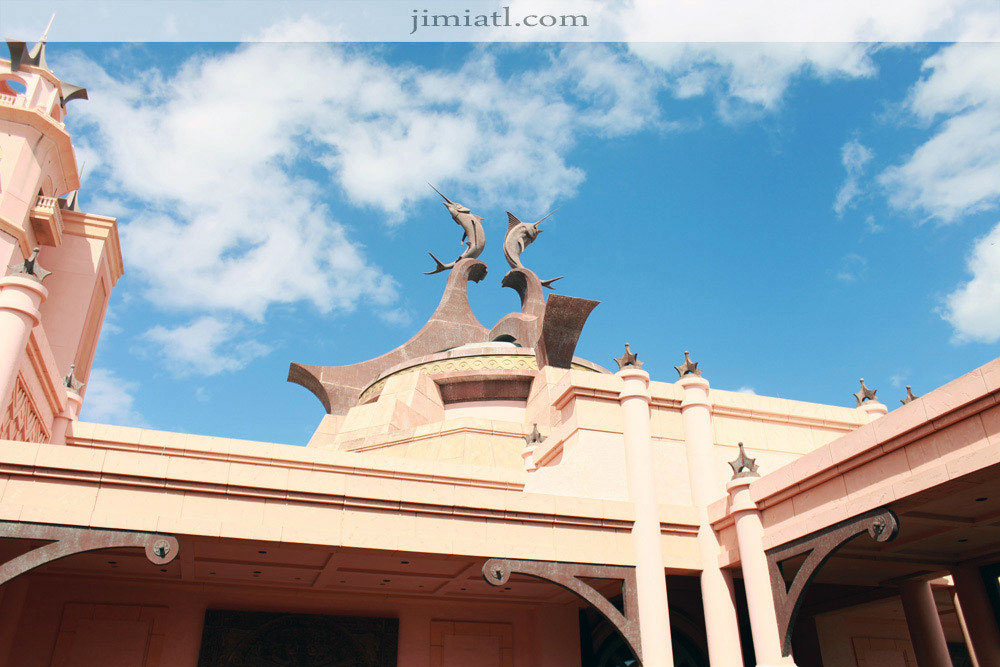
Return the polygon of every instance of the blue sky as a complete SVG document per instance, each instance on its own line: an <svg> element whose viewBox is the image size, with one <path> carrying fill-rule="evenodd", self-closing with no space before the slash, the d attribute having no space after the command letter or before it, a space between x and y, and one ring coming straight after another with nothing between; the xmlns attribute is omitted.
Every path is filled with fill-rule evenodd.
<svg viewBox="0 0 1000 667"><path fill-rule="evenodd" d="M559 292L598 300L577 353L607 367L628 340L654 378L671 382L687 348L715 387L848 406L862 375L892 409L910 383L918 395L996 357L1000 328L1000 257L997 206L1000 196L1000 47L958 44L878 46L868 44L800 45L344 45L52 44L48 52L55 73L89 88L91 101L73 103L68 124L87 168L80 200L85 210L120 216L127 272L115 289L82 418L181 431L304 445L324 414L307 390L284 382L289 362L342 365L373 357L408 339L434 310L445 276L429 276L428 249L443 258L458 254L460 235L426 180L486 218L488 278L469 290L474 311L487 326L518 305L515 293L500 287L505 209L530 219L560 207L523 259L544 278L564 274Z"/></svg>

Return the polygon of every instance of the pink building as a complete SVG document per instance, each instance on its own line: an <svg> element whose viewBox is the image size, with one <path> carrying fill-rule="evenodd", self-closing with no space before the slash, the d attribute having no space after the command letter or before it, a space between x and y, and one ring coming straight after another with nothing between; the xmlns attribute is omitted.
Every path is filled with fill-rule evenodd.
<svg viewBox="0 0 1000 667"><path fill-rule="evenodd" d="M447 209L468 234L467 252L451 266L440 306L411 341L379 357L341 368L292 364L288 379L310 389L327 411L306 447L137 429L77 420L108 300L123 267L115 219L77 210L78 164L63 121L68 101L87 96L46 67L43 44L8 43L11 59L0 61L0 466L0 664L16 666L514 666L662 666L993 667L1000 665L1000 405L1000 359L889 411L862 382L855 408L822 405L714 389L689 357L673 371L651 378L627 345L614 373L573 353L594 301L543 292L543 283L519 258L538 228L512 218L503 249L512 268L502 281L521 295L522 310L484 327L470 310L465 286L484 277L482 226L468 208L446 199ZM609 359L622 348L608 341Z"/></svg>

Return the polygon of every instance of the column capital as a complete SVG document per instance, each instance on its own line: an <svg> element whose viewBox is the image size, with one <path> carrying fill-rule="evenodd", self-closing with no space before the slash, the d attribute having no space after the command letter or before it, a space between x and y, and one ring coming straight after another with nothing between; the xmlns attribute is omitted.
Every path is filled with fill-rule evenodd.
<svg viewBox="0 0 1000 667"><path fill-rule="evenodd" d="M74 415L78 415L82 406L83 398L75 391L71 389L66 389L68 403L75 407L73 411Z"/></svg>
<svg viewBox="0 0 1000 667"><path fill-rule="evenodd" d="M760 477L757 476L747 476L730 480L726 485L726 489L731 499L730 512L733 514L750 511L757 511L757 506L750 496L749 489L750 485Z"/></svg>
<svg viewBox="0 0 1000 667"><path fill-rule="evenodd" d="M32 326L37 326L41 319L41 314L38 308L48 295L48 290L39 282L30 278L8 275L0 279L0 310L9 310L27 315L32 321Z"/></svg>
<svg viewBox="0 0 1000 667"><path fill-rule="evenodd" d="M711 408L711 403L708 398L710 386L708 380L700 376L692 374L688 374L678 379L676 383L680 385L684 391L684 396L681 406L682 411L687 408L693 406L703 406Z"/></svg>
<svg viewBox="0 0 1000 667"><path fill-rule="evenodd" d="M615 375L626 381L639 379L648 385L650 378L649 373L637 367L632 366L628 366L615 373Z"/></svg>
<svg viewBox="0 0 1000 667"><path fill-rule="evenodd" d="M867 401L857 408L866 414L868 422L873 421L887 414L888 410L887 406L876 400L871 401Z"/></svg>
<svg viewBox="0 0 1000 667"><path fill-rule="evenodd" d="M32 278L25 277L20 275L7 275L0 278L0 290L10 288L22 289L34 292L46 299L48 295L48 289L40 282Z"/></svg>
<svg viewBox="0 0 1000 667"><path fill-rule="evenodd" d="M622 400L629 398L640 398L648 403L651 399L649 388L649 373L636 367L626 367L617 372L615 375L624 381L624 386L619 395L619 399Z"/></svg>
<svg viewBox="0 0 1000 667"><path fill-rule="evenodd" d="M692 374L688 374L679 378L676 383L682 386L685 390L692 389L703 389L707 391L710 387L709 381L704 377Z"/></svg>

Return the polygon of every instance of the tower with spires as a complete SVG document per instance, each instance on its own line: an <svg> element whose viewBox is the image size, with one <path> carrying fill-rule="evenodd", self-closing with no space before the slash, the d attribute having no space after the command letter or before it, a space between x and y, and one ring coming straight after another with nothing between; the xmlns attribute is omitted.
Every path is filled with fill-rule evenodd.
<svg viewBox="0 0 1000 667"><path fill-rule="evenodd" d="M78 413L92 361L111 290L123 271L116 221L112 218L83 212L79 206L80 171L66 120L69 102L87 99L87 89L62 80L49 66L45 55L51 21L39 41L30 48L24 41L6 40L10 59L0 60L0 331L0 437L44 442L60 440Z"/></svg>

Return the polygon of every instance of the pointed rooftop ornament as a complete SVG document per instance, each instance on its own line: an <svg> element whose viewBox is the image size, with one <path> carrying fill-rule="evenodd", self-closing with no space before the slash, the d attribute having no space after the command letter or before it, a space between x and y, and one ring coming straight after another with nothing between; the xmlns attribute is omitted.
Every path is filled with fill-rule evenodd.
<svg viewBox="0 0 1000 667"><path fill-rule="evenodd" d="M702 371L698 369L698 362L692 362L689 355L689 351L684 351L685 361L682 365L673 367L679 373L679 377L684 377L685 375L692 374L698 376L702 376Z"/></svg>
<svg viewBox="0 0 1000 667"><path fill-rule="evenodd" d="M52 72L47 64L45 56L48 34L54 20L55 13L53 13L47 26L41 37L32 49L28 50L25 42L14 40L6 40L9 52L11 64L11 71L18 72L22 65L37 67ZM88 99L86 88L60 81L60 106L65 109L66 103L76 99Z"/></svg>
<svg viewBox="0 0 1000 667"><path fill-rule="evenodd" d="M526 446L530 447L544 442L545 438L539 433L537 422L533 426L533 431L529 434L524 436Z"/></svg>
<svg viewBox="0 0 1000 667"><path fill-rule="evenodd" d="M89 99L87 90L84 87L62 82L61 87L60 106L65 109L66 104L70 101L78 99Z"/></svg>
<svg viewBox="0 0 1000 667"><path fill-rule="evenodd" d="M45 58L45 49L47 42L47 37L56 13L53 13L40 39L29 52L24 41L7 40L11 63L11 71L18 71L21 65L28 65L48 70L48 68Z"/></svg>
<svg viewBox="0 0 1000 667"><path fill-rule="evenodd" d="M901 404L906 405L908 404L917 398L919 398L919 396L913 394L912 389L911 391L911 386L907 385L906 390L907 394L905 398L900 400Z"/></svg>
<svg viewBox="0 0 1000 667"><path fill-rule="evenodd" d="M637 354L631 352L630 346L627 342L625 345L625 352L623 356L614 359L620 371L627 367L642 368L642 362L637 361Z"/></svg>
<svg viewBox="0 0 1000 667"><path fill-rule="evenodd" d="M75 364L71 364L69 369L69 373L62 380L63 384L67 389L77 393L85 386L85 383L78 380L75 376Z"/></svg>
<svg viewBox="0 0 1000 667"><path fill-rule="evenodd" d="M743 442L738 442L739 452L737 457L734 461L728 462L733 470L733 480L748 477L759 476L758 467L755 462L755 458L748 457L745 452Z"/></svg>
<svg viewBox="0 0 1000 667"><path fill-rule="evenodd" d="M864 377L859 380L861 387L859 391L853 394L857 402L857 406L860 407L865 401L877 401L876 394L877 390L868 388L865 384Z"/></svg>
<svg viewBox="0 0 1000 667"><path fill-rule="evenodd" d="M37 246L33 250L30 256L21 263L8 265L9 275L11 276L28 277L40 283L52 272L46 270L38 263L37 258L40 250Z"/></svg>

